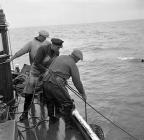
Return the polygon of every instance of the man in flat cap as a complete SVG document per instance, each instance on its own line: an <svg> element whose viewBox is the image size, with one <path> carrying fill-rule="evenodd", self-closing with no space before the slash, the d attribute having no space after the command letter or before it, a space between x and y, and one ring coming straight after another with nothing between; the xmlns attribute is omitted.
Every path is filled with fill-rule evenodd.
<svg viewBox="0 0 144 140"><path fill-rule="evenodd" d="M52 43L48 41L45 39L49 37L49 33L47 31L43 30L42 30L38 32L38 36L34 37L34 39L25 44L20 50L19 50L8 60L6 61L10 62L19 57L27 53L29 53L29 57L30 67L34 61L34 58L36 54L38 49L43 45L49 45ZM27 83L29 79L26 79L26 83ZM25 97L28 98L29 98L29 96Z"/></svg>
<svg viewBox="0 0 144 140"><path fill-rule="evenodd" d="M12 61L17 58L27 53L29 53L29 58L30 64L32 64L34 60L34 58L38 49L41 45L47 45L51 43L45 39L48 37L49 37L49 33L47 31L43 30L41 30L40 32L39 30L39 35L37 37L33 37L35 38L24 45L24 46L11 57L9 61Z"/></svg>
<svg viewBox="0 0 144 140"><path fill-rule="evenodd" d="M23 113L20 118L20 121L22 121L28 118L28 111L30 107L32 101L33 95L35 92L35 88L38 82L40 76L45 73L49 66L52 62L59 54L59 49L63 47L63 43L64 41L58 38L52 38L51 40L52 44L47 45L43 45L38 49L34 59L34 61L31 67L29 79L24 89L23 93L25 93L25 98L24 109Z"/></svg>
<svg viewBox="0 0 144 140"><path fill-rule="evenodd" d="M63 116L65 121L66 127L65 127L66 129L70 127L71 125L70 116L72 115L73 101L70 96L66 87L67 80L71 77L74 84L74 85L79 92L83 99L84 100L86 100L86 96L85 91L83 87L83 85L80 79L80 76L78 68L76 64L79 60L83 60L83 55L81 51L77 49L74 49L72 53L69 55L62 55L57 57L50 66L47 75L44 80L44 92L47 100L50 104L50 105L55 103L57 105L61 106L63 110ZM52 116L52 114L49 114L50 120L52 119L59 120L54 116Z"/></svg>

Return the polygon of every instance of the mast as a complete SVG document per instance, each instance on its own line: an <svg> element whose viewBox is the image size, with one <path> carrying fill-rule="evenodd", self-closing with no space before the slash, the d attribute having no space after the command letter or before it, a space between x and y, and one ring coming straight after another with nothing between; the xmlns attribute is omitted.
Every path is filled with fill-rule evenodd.
<svg viewBox="0 0 144 140"><path fill-rule="evenodd" d="M4 62L8 59L9 59L10 55L9 54L9 50L8 35L7 30L8 32L6 21L5 15L2 9L0 9L0 96L1 94L4 98L4 101L7 102L12 99L13 99L13 93L12 84L12 80L11 67L9 62L7 63Z"/></svg>

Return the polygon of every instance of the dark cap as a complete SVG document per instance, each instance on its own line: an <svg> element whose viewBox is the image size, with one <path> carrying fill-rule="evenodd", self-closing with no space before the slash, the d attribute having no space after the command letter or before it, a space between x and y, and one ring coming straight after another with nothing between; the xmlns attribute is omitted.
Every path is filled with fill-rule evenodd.
<svg viewBox="0 0 144 140"><path fill-rule="evenodd" d="M64 41L58 38L52 38L51 40L52 44L59 45L57 46L62 46L62 44Z"/></svg>

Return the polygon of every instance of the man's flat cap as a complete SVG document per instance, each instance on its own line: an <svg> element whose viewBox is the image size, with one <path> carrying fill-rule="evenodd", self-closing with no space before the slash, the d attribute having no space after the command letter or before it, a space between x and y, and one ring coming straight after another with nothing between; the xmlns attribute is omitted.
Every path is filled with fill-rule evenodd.
<svg viewBox="0 0 144 140"><path fill-rule="evenodd" d="M70 54L76 57L81 60L83 60L83 55L82 51L81 51L78 49L74 49L72 53Z"/></svg>
<svg viewBox="0 0 144 140"><path fill-rule="evenodd" d="M49 37L49 33L47 31L43 30L41 30L40 32L39 30L39 35L40 35L46 38Z"/></svg>
<svg viewBox="0 0 144 140"><path fill-rule="evenodd" d="M60 46L62 46L62 45L64 41L58 38L52 38L51 40L52 44Z"/></svg>

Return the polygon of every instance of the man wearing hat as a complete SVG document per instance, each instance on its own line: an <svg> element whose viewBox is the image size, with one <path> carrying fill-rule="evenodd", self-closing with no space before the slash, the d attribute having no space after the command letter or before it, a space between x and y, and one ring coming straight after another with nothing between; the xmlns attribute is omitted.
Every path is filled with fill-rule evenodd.
<svg viewBox="0 0 144 140"><path fill-rule="evenodd" d="M62 55L57 57L50 66L49 69L49 71L47 75L44 80L44 91L45 95L47 98L47 100L50 104L51 106L54 102L57 105L61 106L64 110L62 111L64 112L63 116L66 123L66 127L67 129L70 125L70 119L71 113L73 106L73 102L70 96L66 87L67 80L71 77L74 84L74 85L79 92L83 99L86 100L86 95L83 86L82 82L81 82L78 68L76 64L79 60L83 60L83 55L81 51L77 49L74 49L71 55ZM53 119L57 120L57 118L51 114L49 114L49 117Z"/></svg>
<svg viewBox="0 0 144 140"><path fill-rule="evenodd" d="M47 45L51 44L50 42L45 39L48 37L49 37L49 33L47 31L43 30L41 30L40 32L39 30L38 36L34 37L34 39L25 44L21 49L14 54L11 58L6 61L9 62L10 62L19 57L27 53L29 53L29 60L31 66L34 60L34 58L36 54L38 49L43 45ZM27 80L26 82L28 82ZM27 96L26 98L28 98Z"/></svg>
<svg viewBox="0 0 144 140"><path fill-rule="evenodd" d="M63 43L64 41L58 38L52 38L51 40L52 44L48 45L48 47L45 45L44 45L40 48L39 48L37 53L35 57L34 64L33 66L41 73L45 72L46 70L49 66L54 58L59 55L59 49L63 47Z"/></svg>
<svg viewBox="0 0 144 140"><path fill-rule="evenodd" d="M34 59L34 61L31 67L29 79L24 89L23 94L24 92L26 96L25 97L24 109L23 113L20 118L20 121L22 121L28 118L28 111L31 105L33 97L33 95L35 92L35 87L36 87L40 76L44 74L44 73L48 68L49 66L52 62L59 54L59 49L63 47L63 42L61 39L57 38L52 38L51 40L52 44L44 45L40 45L42 46L38 49Z"/></svg>
<svg viewBox="0 0 144 140"><path fill-rule="evenodd" d="M12 61L17 58L27 53L29 53L29 58L30 64L32 64L34 60L34 58L38 49L40 46L45 44L46 45L50 44L50 42L45 39L48 37L49 37L49 33L47 31L43 30L42 30L38 32L40 33L39 34L36 38L35 36L34 39L25 44L22 48L13 55L10 60L7 61Z"/></svg>

